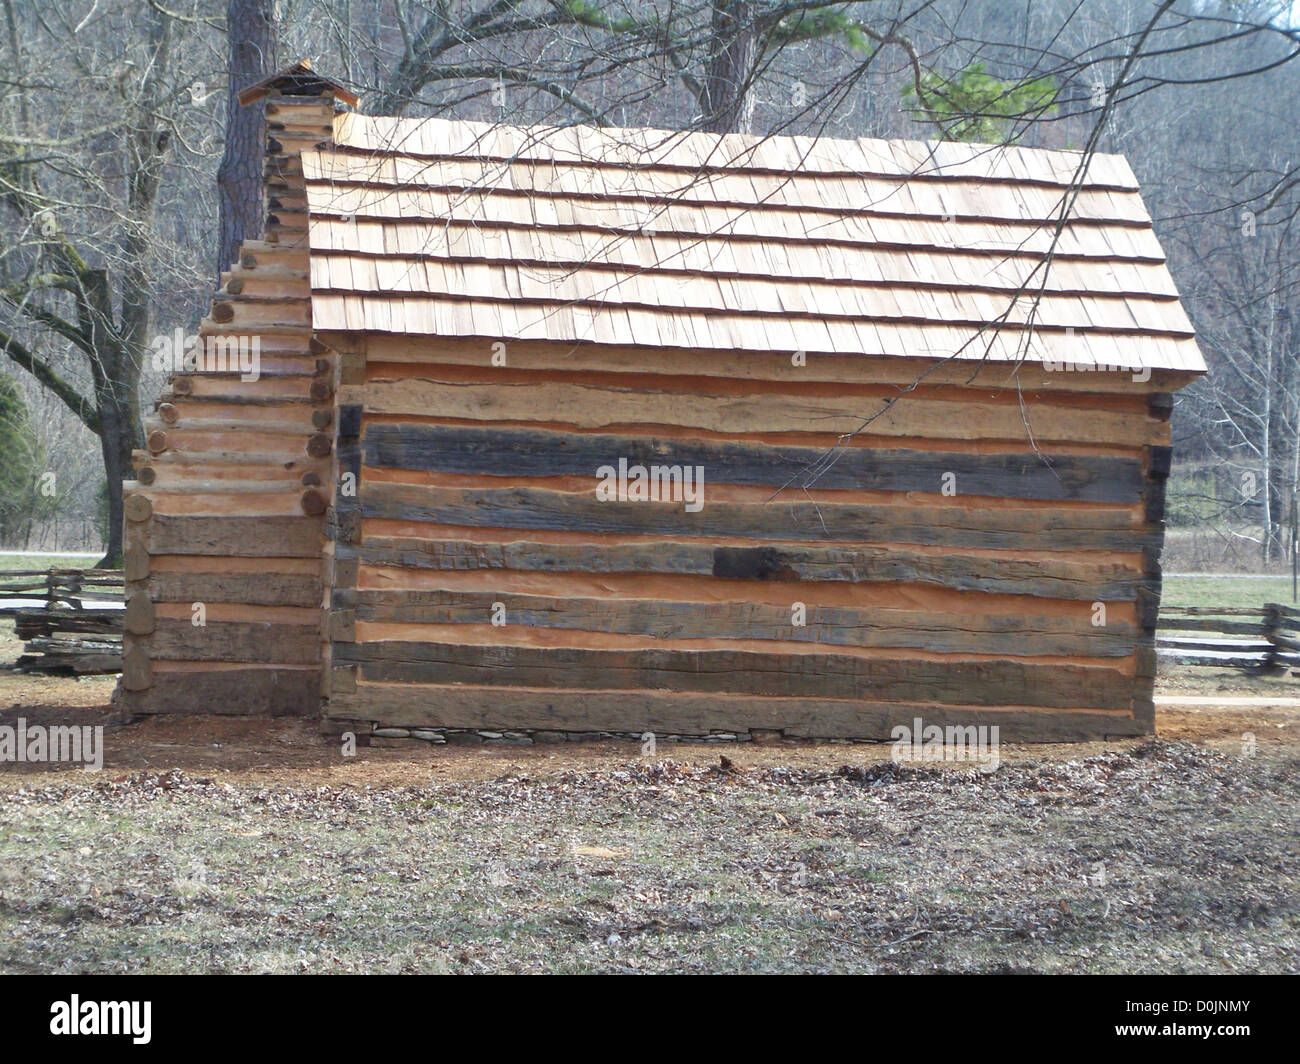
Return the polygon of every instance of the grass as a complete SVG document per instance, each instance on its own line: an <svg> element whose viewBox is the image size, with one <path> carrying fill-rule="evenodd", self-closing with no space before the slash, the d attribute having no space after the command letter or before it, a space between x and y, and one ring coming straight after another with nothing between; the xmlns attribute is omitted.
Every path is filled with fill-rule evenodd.
<svg viewBox="0 0 1300 1064"><path fill-rule="evenodd" d="M1292 582L1290 576L1267 576L1263 577L1243 576L1164 576L1161 605L1178 606L1260 607L1266 602L1292 603Z"/></svg>
<svg viewBox="0 0 1300 1064"><path fill-rule="evenodd" d="M82 554L30 554L14 552L0 552L0 572L45 570L51 568L91 568L101 559L101 553Z"/></svg>
<svg viewBox="0 0 1300 1064"><path fill-rule="evenodd" d="M366 972L698 972L905 971L1282 972L1299 966L1300 856L1287 844L1296 832L1297 776L1285 760L1246 760L1178 744L1160 743L1067 763L1005 765L992 775L885 767L831 772L778 768L731 773L658 761L538 779L514 770L494 780L393 789L234 787L173 773L89 782L73 775L0 793L0 972Z"/></svg>

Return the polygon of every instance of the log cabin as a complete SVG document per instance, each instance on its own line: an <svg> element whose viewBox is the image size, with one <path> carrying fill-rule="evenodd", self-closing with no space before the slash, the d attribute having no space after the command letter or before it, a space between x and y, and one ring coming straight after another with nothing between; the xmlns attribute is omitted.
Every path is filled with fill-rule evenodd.
<svg viewBox="0 0 1300 1064"><path fill-rule="evenodd" d="M265 234L242 245L198 331L205 349L252 344L258 370L198 356L177 369L157 403L125 502L127 601L122 713L296 714L318 717L325 731L547 735L789 736L886 740L895 723L998 726L1005 741L1094 739L1153 731L1154 644L1173 395L1205 369L1132 171L1120 156L956 143L723 135L577 126L552 128L363 116L354 96L302 63L243 92L267 109Z"/></svg>

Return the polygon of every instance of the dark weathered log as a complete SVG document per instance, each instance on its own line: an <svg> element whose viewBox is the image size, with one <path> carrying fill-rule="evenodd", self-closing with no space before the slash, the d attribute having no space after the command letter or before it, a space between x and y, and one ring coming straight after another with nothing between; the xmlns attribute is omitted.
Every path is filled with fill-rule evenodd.
<svg viewBox="0 0 1300 1064"><path fill-rule="evenodd" d="M943 653L1004 654L1018 658L1046 655L1078 657L1123 657L1132 654L1138 629L1120 622L1093 628L1089 603L1077 603L1077 616L1038 616L1018 614L959 614L911 609L848 608L805 604L805 624L793 625L791 606L749 601L710 602L542 596L484 592L417 590L336 589L333 596L334 611L354 610L359 621L419 624L488 624L498 602L504 610L505 625L645 635L657 638L771 640L862 647L909 648Z"/></svg>
<svg viewBox="0 0 1300 1064"><path fill-rule="evenodd" d="M792 698L641 691L575 691L463 686L362 683L354 691L334 694L327 706L327 721L377 721L398 727L511 728L582 732L605 730L674 734L743 733L750 729L778 730L791 737L848 737L890 741L895 724L911 726L919 716L925 725L998 727L1000 742L1073 741L1144 734L1150 728L1126 712L1092 712L1064 709L1050 712L991 708L950 708L926 702L886 703L870 699Z"/></svg>
<svg viewBox="0 0 1300 1064"><path fill-rule="evenodd" d="M340 440L359 438L362 424L362 408L359 404L351 403L339 405L338 412L338 436Z"/></svg>
<svg viewBox="0 0 1300 1064"><path fill-rule="evenodd" d="M319 675L316 669L272 668L264 667L210 671L179 671L155 670L148 690L128 694L123 700L125 710L141 714L188 714L282 716L309 716L319 712Z"/></svg>
<svg viewBox="0 0 1300 1064"><path fill-rule="evenodd" d="M519 540L497 543L451 540L422 540L369 537L361 548L340 547L340 559L353 556L369 565L454 571L485 570L604 573L658 573L775 581L834 581L919 584L954 590L1090 601L1132 601L1144 581L1140 574L1119 564L1071 559L1045 560L996 555L935 554L889 546L851 547L787 544L759 547L716 547L710 544L671 540L630 544L552 544Z"/></svg>
<svg viewBox="0 0 1300 1064"><path fill-rule="evenodd" d="M301 494L300 503L303 513L310 516L319 516L324 514L328 506L328 498L323 492L315 488L310 488Z"/></svg>
<svg viewBox="0 0 1300 1064"><path fill-rule="evenodd" d="M1139 459L1108 456L1061 456L1050 459L1031 453L995 454L847 446L832 449L674 438L582 434L496 427L487 428L418 424L374 424L367 429L364 452L367 465L412 470L522 477L596 476L598 468L626 459L628 464L703 466L706 482L831 490L868 490L940 493L947 481L958 496L1133 503L1143 488L1143 474Z"/></svg>
<svg viewBox="0 0 1300 1064"><path fill-rule="evenodd" d="M798 498L767 503L707 502L699 512L684 512L682 504L600 501L595 495L526 487L475 490L372 481L362 494L362 516L465 526L723 538L741 530L754 539L914 543L954 547L1071 551L1141 551L1151 533L1133 527L1128 510L1005 509L992 506L851 504L809 502Z"/></svg>
<svg viewBox="0 0 1300 1064"><path fill-rule="evenodd" d="M1134 693L1132 678L1117 669L1052 664L1038 665L1002 660L970 662L896 657L871 658L833 654L772 654L741 651L620 650L464 645L431 642L375 641L357 644L335 643L334 662L338 665L358 664L365 680L376 682L489 684L578 690L661 690L871 699L996 706L1020 705L1032 698L1034 706L1131 710Z"/></svg>
<svg viewBox="0 0 1300 1064"><path fill-rule="evenodd" d="M154 571L149 584L151 595L156 602L181 602L240 603L254 605L314 607L321 603L322 589L320 577L314 574L224 571L206 572Z"/></svg>
<svg viewBox="0 0 1300 1064"><path fill-rule="evenodd" d="M140 640L148 649L150 657L156 660L204 661L291 664L313 664L319 657L320 630L317 625L264 622L209 620L202 627L194 626L189 619L159 617L153 634Z"/></svg>

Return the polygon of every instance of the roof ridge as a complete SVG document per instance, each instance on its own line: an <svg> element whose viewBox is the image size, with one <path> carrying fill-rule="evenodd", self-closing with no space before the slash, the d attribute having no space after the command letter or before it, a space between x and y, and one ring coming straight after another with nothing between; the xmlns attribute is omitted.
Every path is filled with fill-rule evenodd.
<svg viewBox="0 0 1300 1064"><path fill-rule="evenodd" d="M333 146L414 156L471 155L509 160L523 153L542 156L547 148L554 162L597 162L608 165L647 165L664 165L701 169L870 174L899 177L970 177L1065 185L1073 183L1085 154L1078 150L901 138L844 138L790 134L759 135L635 127L601 127L585 124L555 125L525 125L436 117L414 118L347 113L337 118ZM1080 187L1138 191L1140 185L1123 155L1094 152Z"/></svg>

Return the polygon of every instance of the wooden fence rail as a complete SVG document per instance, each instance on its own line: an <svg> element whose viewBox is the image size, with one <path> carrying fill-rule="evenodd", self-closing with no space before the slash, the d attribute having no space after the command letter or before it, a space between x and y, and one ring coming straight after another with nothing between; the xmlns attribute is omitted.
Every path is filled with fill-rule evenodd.
<svg viewBox="0 0 1300 1064"><path fill-rule="evenodd" d="M1261 607L1161 607L1157 630L1157 652L1161 660L1178 664L1235 668L1264 672L1277 672L1300 665L1300 608L1268 602Z"/></svg>
<svg viewBox="0 0 1300 1064"><path fill-rule="evenodd" d="M25 671L81 675L121 672L124 583L122 570L54 569L0 573L0 614L13 617L16 636L25 642L23 653L13 667Z"/></svg>

